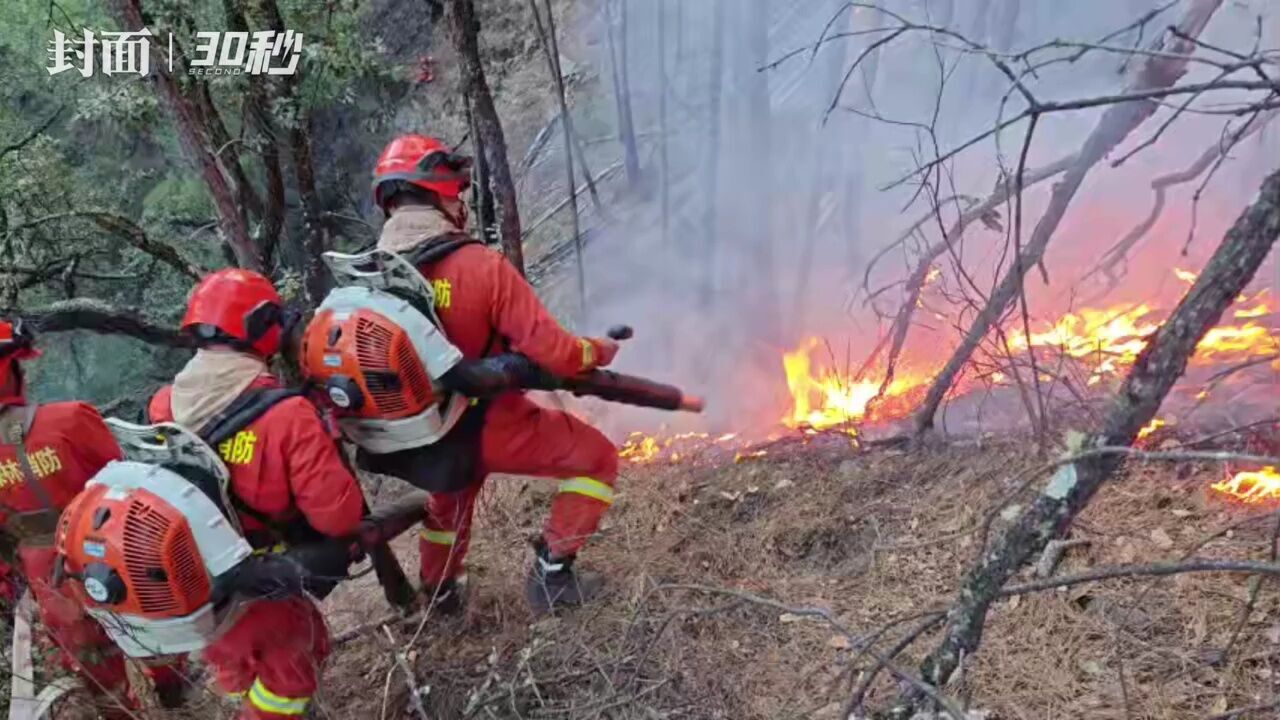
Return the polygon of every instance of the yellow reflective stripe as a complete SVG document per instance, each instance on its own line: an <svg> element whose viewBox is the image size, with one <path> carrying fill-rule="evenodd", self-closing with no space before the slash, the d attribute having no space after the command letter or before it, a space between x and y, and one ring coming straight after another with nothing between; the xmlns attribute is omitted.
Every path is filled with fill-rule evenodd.
<svg viewBox="0 0 1280 720"><path fill-rule="evenodd" d="M229 698L234 699L241 700L247 695L247 691L237 691L233 692L229 692L224 694Z"/></svg>
<svg viewBox="0 0 1280 720"><path fill-rule="evenodd" d="M580 338L579 342L582 348L582 365L583 369L589 369L595 366L595 345L586 339Z"/></svg>
<svg viewBox="0 0 1280 720"><path fill-rule="evenodd" d="M420 537L424 540L430 543L442 545L454 545L456 541L457 533L452 531L421 529L420 533Z"/></svg>
<svg viewBox="0 0 1280 720"><path fill-rule="evenodd" d="M288 549L288 545L282 541L272 546L261 548L254 550L252 554L255 555L260 556L268 554L279 554L283 553Z"/></svg>
<svg viewBox="0 0 1280 720"><path fill-rule="evenodd" d="M249 700L253 706L266 712L285 715L302 715L305 711L311 697L295 698L290 698L277 695L273 693L262 684L260 679L256 679L249 692Z"/></svg>
<svg viewBox="0 0 1280 720"><path fill-rule="evenodd" d="M559 493L578 493L599 500L607 504L613 504L613 487L589 477L578 477L562 481L559 487Z"/></svg>

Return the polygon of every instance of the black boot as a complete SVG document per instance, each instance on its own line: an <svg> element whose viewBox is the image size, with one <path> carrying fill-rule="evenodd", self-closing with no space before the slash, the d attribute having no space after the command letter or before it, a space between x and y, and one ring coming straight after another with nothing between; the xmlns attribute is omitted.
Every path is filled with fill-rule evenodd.
<svg viewBox="0 0 1280 720"><path fill-rule="evenodd" d="M542 615L562 607L581 605L596 595L603 585L603 579L596 573L576 573L573 568L574 557L552 558L545 543L540 541L535 547L535 557L526 584L526 596L534 615Z"/></svg>
<svg viewBox="0 0 1280 720"><path fill-rule="evenodd" d="M462 614L466 607L467 593L465 578L449 578L441 583L436 588L424 582L421 591L423 607L431 613L446 616L457 616Z"/></svg>

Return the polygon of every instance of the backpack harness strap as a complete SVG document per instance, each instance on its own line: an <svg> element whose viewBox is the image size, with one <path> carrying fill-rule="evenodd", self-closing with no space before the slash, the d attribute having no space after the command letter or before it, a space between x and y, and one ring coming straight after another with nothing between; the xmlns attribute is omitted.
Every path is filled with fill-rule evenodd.
<svg viewBox="0 0 1280 720"><path fill-rule="evenodd" d="M302 396L305 392L300 389L281 388L249 389L243 393L225 409L209 420L197 433L216 452L219 445L232 437L259 418L277 404L290 398ZM275 542L285 538L286 529L284 524L251 507L232 491L226 494L237 511L249 516L267 528Z"/></svg>

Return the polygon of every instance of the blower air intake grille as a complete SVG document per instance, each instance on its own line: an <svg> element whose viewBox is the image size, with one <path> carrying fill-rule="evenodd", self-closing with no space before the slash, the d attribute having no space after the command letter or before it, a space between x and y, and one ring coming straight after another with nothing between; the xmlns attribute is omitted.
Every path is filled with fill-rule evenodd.
<svg viewBox="0 0 1280 720"><path fill-rule="evenodd" d="M209 592L209 581L190 532L184 527L175 527L169 519L143 502L134 502L129 507L124 524L124 556L130 583L140 608L145 613L181 613L202 603Z"/></svg>
<svg viewBox="0 0 1280 720"><path fill-rule="evenodd" d="M366 387L379 412L386 414L399 414L418 411L432 402L433 398L430 382L410 340L388 323L378 322L376 318L359 317L356 326L356 354Z"/></svg>

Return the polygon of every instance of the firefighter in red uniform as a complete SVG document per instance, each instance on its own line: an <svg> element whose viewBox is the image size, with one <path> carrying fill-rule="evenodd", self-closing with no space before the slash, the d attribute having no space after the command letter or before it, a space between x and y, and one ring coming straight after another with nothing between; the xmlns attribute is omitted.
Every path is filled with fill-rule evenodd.
<svg viewBox="0 0 1280 720"><path fill-rule="evenodd" d="M0 321L0 533L6 545L16 544L17 570L5 563L0 583L0 595L14 601L19 572L25 577L37 605L41 625L57 649L61 665L79 675L84 687L93 695L108 718L129 717L138 706L135 694L129 689L124 656L96 621L89 616L67 588L53 588L51 581L56 555L53 545L53 531L61 511L103 466L122 457L118 444L94 407L81 402L35 403L27 399L20 362L38 357L32 335L17 324ZM153 681L164 705L179 703L185 683L176 665L143 668ZM5 560L13 558L7 547Z"/></svg>
<svg viewBox="0 0 1280 720"><path fill-rule="evenodd" d="M598 576L574 572L573 560L613 501L618 469L617 449L601 432L569 413L540 406L518 391L496 397L482 412L477 477L461 491L432 494L420 545L423 588L444 612L461 608L463 569L476 497L489 473L523 474L561 479L526 585L527 598L536 613L583 602L600 587ZM619 347L613 340L578 337L563 329L537 297L532 287L502 255L477 243L464 245L441 259L418 267L433 287L436 310L446 335L467 358L480 358L508 350L522 353L554 375L569 376L609 364ZM407 254L464 236L467 221L466 204L460 197L469 185L470 159L453 153L437 139L408 134L391 141L378 160L373 182L375 202L387 215L378 246L385 250Z"/></svg>
<svg viewBox="0 0 1280 720"><path fill-rule="evenodd" d="M305 397L295 396L278 402L217 448L231 473L229 491L250 544L263 551L329 536L348 535L357 529L364 507L360 487L344 462L316 408ZM209 274L193 291L182 325L199 349L171 385L162 389L150 402L149 413L152 422L171 421L198 432L248 392L281 386L269 372L266 360L279 351L286 323L282 301L268 279L250 271L231 269ZM320 669L329 652L329 637L322 614L308 597L248 601L223 634L203 652L223 692L242 698L242 718L280 718L302 715L318 684Z"/></svg>

